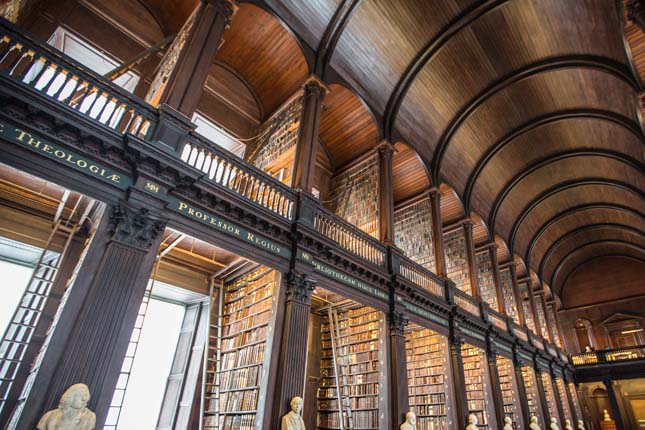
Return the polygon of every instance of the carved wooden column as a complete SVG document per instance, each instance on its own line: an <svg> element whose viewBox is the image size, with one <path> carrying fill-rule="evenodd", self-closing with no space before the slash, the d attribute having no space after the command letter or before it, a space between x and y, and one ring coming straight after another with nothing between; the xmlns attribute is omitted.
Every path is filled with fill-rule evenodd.
<svg viewBox="0 0 645 430"><path fill-rule="evenodd" d="M389 142L384 141L378 146L379 164L379 180L378 184L379 206L379 213L380 217L379 221L380 240L386 244L394 245L394 207L392 178L393 174L392 163L394 148Z"/></svg>
<svg viewBox="0 0 645 430"><path fill-rule="evenodd" d="M498 306L498 311L504 315L508 315L505 306L504 295L502 290L501 281L498 263L497 258L497 245L493 242L489 248L490 257L493 274L493 278L496 294Z"/></svg>
<svg viewBox="0 0 645 430"><path fill-rule="evenodd" d="M499 369L497 365L497 353L491 345L491 340L488 338L487 343L486 354L492 391L493 403L497 422L499 427L502 427L504 422L504 405L499 374Z"/></svg>
<svg viewBox="0 0 645 430"><path fill-rule="evenodd" d="M237 8L237 0L200 0L198 6L183 26L168 49L159 66L159 70L152 82L145 100L155 106L160 105L160 122L153 135L153 140L160 141L177 150L186 133L191 129L190 119L195 111L204 87L206 80L222 41L223 34Z"/></svg>
<svg viewBox="0 0 645 430"><path fill-rule="evenodd" d="M456 426L457 429L465 428L468 422L469 411L467 397L462 354L462 347L464 343L464 339L456 335L451 335L449 338L450 356L453 380L453 387L455 396L456 416L457 421Z"/></svg>
<svg viewBox="0 0 645 430"><path fill-rule="evenodd" d="M570 382L572 382L569 376L568 377L566 372L563 373L563 381L565 389L566 399L568 403L569 409L571 411L572 423L571 423L574 428L577 428L577 420L583 420L583 417L578 417L573 398L571 393L570 386Z"/></svg>
<svg viewBox="0 0 645 430"><path fill-rule="evenodd" d="M282 336L276 335L276 340L281 339L280 357L277 363L277 373L276 386L272 388L274 405L270 420L272 429L279 429L281 416L290 411L290 402L293 397L304 397L307 351L311 296L314 285L305 275L298 274L291 272L286 277L286 294L284 318Z"/></svg>
<svg viewBox="0 0 645 430"><path fill-rule="evenodd" d="M462 224L465 240L465 244L467 255L471 292L471 296L478 298L481 296L478 285L477 269L473 236L473 224L470 219Z"/></svg>
<svg viewBox="0 0 645 430"><path fill-rule="evenodd" d="M511 260L509 267L510 272L511 276L512 286L516 306L518 315L519 324L524 327L526 327L526 320L522 303L523 302L522 297L519 290L516 271L514 262Z"/></svg>
<svg viewBox="0 0 645 430"><path fill-rule="evenodd" d="M445 259L442 222L441 218L440 193L438 189L434 188L429 192L429 196L431 207L432 237L436 271L438 276L445 278L447 277L446 263Z"/></svg>
<svg viewBox="0 0 645 430"><path fill-rule="evenodd" d="M627 10L628 18L632 21L639 27L641 31L645 32L645 5L643 0L630 0L627 5Z"/></svg>
<svg viewBox="0 0 645 430"><path fill-rule="evenodd" d="M401 423L405 420L405 415L409 409L409 399L407 375L406 344L404 331L408 321L402 313L397 311L391 311L388 320L389 325L390 357L390 396L391 416L392 422L390 428L398 428Z"/></svg>
<svg viewBox="0 0 645 430"><path fill-rule="evenodd" d="M517 351L514 350L513 357L513 363L515 378L517 382L518 391L518 395L520 402L520 406L522 414L523 422L522 428L528 430L530 421L530 412L528 404L528 398L526 390L526 384L522 370L522 363L518 357Z"/></svg>
<svg viewBox="0 0 645 430"><path fill-rule="evenodd" d="M556 379L554 372L551 369L550 378L553 392L557 410L559 417L559 421L561 429L564 429L565 421L567 419L564 410L563 405L564 399L561 398Z"/></svg>
<svg viewBox="0 0 645 430"><path fill-rule="evenodd" d="M164 222L150 213L148 209L124 202L109 209L110 213L102 218L51 337L37 374L19 420L18 429L33 429L44 412L57 407L61 395L70 386L77 383L87 383L92 394L88 407L96 412L98 428L102 428L105 421L138 312L148 283L161 239Z"/></svg>
<svg viewBox="0 0 645 430"><path fill-rule="evenodd" d="M611 413L611 417L615 422L616 426L616 430L626 430L624 425L625 421L622 416L621 409L614 385L612 379L606 376L602 381L605 386L606 390L609 399L612 415Z"/></svg>
<svg viewBox="0 0 645 430"><path fill-rule="evenodd" d="M541 306L544 317L545 326L547 330L547 333L542 333L542 336L550 342L550 343L555 344L552 328L549 322L548 313L545 300L545 294L543 288L538 294L539 296L539 300L538 306Z"/></svg>
<svg viewBox="0 0 645 430"><path fill-rule="evenodd" d="M538 318L537 313L537 309L535 301L534 293L532 285L532 280L529 276L527 279L527 290L532 317L534 328L535 326L535 335L542 337L541 329Z"/></svg>
<svg viewBox="0 0 645 430"><path fill-rule="evenodd" d="M534 365L536 380L536 386L538 391L539 399L541 405L541 409L543 417L543 421L548 428L550 422L550 418L548 409L548 405L546 397L546 394L542 378L542 373L546 370L540 369L535 363Z"/></svg>
<svg viewBox="0 0 645 430"><path fill-rule="evenodd" d="M292 187L308 192L312 191L315 169L316 158L319 146L319 128L322 105L322 101L327 92L327 87L315 75L311 75L304 85L303 104L301 118L301 123L299 129L294 162L294 170L292 182Z"/></svg>

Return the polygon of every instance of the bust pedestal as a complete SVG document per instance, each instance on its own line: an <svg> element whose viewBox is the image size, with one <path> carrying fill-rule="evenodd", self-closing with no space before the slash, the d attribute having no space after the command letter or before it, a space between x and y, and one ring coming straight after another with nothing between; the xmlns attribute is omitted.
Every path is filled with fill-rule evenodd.
<svg viewBox="0 0 645 430"><path fill-rule="evenodd" d="M616 425L614 420L605 420L601 421L601 430L616 430Z"/></svg>

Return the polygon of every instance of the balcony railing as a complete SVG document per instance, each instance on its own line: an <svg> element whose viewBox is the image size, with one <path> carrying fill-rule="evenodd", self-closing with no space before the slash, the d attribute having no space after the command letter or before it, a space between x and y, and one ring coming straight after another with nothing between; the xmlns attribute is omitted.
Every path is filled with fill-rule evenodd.
<svg viewBox="0 0 645 430"><path fill-rule="evenodd" d="M435 274L406 257L402 257L400 263L399 271L404 278L416 285L437 296L444 298L445 292L444 281Z"/></svg>
<svg viewBox="0 0 645 430"><path fill-rule="evenodd" d="M460 290L456 288L454 290L454 300L456 305L460 308L469 313L478 317L482 314L480 314L479 300Z"/></svg>
<svg viewBox="0 0 645 430"><path fill-rule="evenodd" d="M294 217L296 198L296 194L294 190L247 162L220 148L198 134L191 133L183 148L180 158L189 165L205 173L208 179L226 190L246 199L255 205L274 213L280 217L291 221Z"/></svg>
<svg viewBox="0 0 645 430"><path fill-rule="evenodd" d="M488 317L491 323L492 324L499 329L503 331L507 331L508 329L506 321L503 315L498 312L494 310L490 309L488 312Z"/></svg>
<svg viewBox="0 0 645 430"><path fill-rule="evenodd" d="M79 63L45 44L41 44L22 34L17 33L5 20L0 25L0 72L18 83L28 86L45 97L109 128L120 133L129 133L145 139L152 130L157 117L157 112L153 107L114 84L89 70Z"/></svg>
<svg viewBox="0 0 645 430"><path fill-rule="evenodd" d="M645 345L642 346L626 347L587 352L572 355L571 358L572 363L577 366L582 365L590 365L602 363L610 363L645 359Z"/></svg>
<svg viewBox="0 0 645 430"><path fill-rule="evenodd" d="M372 264L385 269L386 248L383 244L374 238L325 208L318 206L314 216L314 226L316 230L324 236L337 244L343 249L355 255Z"/></svg>

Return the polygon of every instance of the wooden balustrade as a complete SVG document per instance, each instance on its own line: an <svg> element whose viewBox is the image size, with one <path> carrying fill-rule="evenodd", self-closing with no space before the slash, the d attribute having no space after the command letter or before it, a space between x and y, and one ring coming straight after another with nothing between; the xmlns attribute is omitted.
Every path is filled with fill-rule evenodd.
<svg viewBox="0 0 645 430"><path fill-rule="evenodd" d="M437 296L444 298L445 292L444 281L435 274L416 263L406 257L402 257L400 263L399 269L401 276L416 285Z"/></svg>
<svg viewBox="0 0 645 430"><path fill-rule="evenodd" d="M256 205L288 220L293 220L297 198L294 190L247 162L220 148L206 139L195 133L190 133L180 155L181 160L193 167L204 172L209 180L222 187L228 191L242 197Z"/></svg>
<svg viewBox="0 0 645 430"><path fill-rule="evenodd" d="M120 133L129 133L143 139L149 136L157 120L157 112L153 107L109 81L96 74L79 63L45 44L41 44L20 33L8 21L0 20L0 76L5 76L20 84L28 87L51 100Z"/></svg>
<svg viewBox="0 0 645 430"><path fill-rule="evenodd" d="M602 363L607 363L645 359L645 345L630 347L625 347L580 353L571 355L571 360L573 365L586 365Z"/></svg>
<svg viewBox="0 0 645 430"><path fill-rule="evenodd" d="M338 245L343 249L353 254L374 265L384 268L385 263L386 251L385 246L371 236L324 208L320 206L316 209L314 220L314 228L325 237Z"/></svg>

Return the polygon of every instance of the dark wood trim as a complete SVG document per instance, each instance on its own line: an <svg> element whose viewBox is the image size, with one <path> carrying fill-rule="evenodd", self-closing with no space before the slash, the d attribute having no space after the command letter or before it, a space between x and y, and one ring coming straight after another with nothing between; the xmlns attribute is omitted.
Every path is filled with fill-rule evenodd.
<svg viewBox="0 0 645 430"><path fill-rule="evenodd" d="M572 251L564 258L560 261L553 273L550 280L550 284L554 290L554 291L562 289L557 287L555 281L558 277L564 263L577 253L588 247L600 244L615 244L624 246L627 248L631 248L641 252L645 253L645 250L634 243L622 240L600 240L589 242L578 247ZM573 271L570 271L565 278L566 280Z"/></svg>
<svg viewBox="0 0 645 430"><path fill-rule="evenodd" d="M628 183L597 177L584 178L561 182L543 191L526 205L520 212L520 216L515 221L511 229L511 232L507 240L510 255L514 255L514 240L521 225L531 211L545 200L554 195L567 190L581 186L590 185L605 185L614 187L628 191L642 198L642 193L640 189ZM494 236L494 225L492 226L492 233Z"/></svg>
<svg viewBox="0 0 645 430"><path fill-rule="evenodd" d="M596 231L600 230L609 229L625 230L625 231L639 235L643 235L642 231L634 227L622 224L614 223L597 223L595 224L590 224L582 226L570 231L559 237L556 241L552 243L544 254L540 262L538 272L538 276L542 279L543 277L545 265L558 246L573 236L583 231L592 230Z"/></svg>
<svg viewBox="0 0 645 430"><path fill-rule="evenodd" d="M407 92L419 73L424 67L445 44L456 34L484 15L510 0L486 0L478 4L476 3L456 16L441 29L433 39L428 42L407 67L403 75L397 83L390 97L386 106L384 118L384 129L386 138L391 139L393 138L394 123L401 105Z"/></svg>
<svg viewBox="0 0 645 430"><path fill-rule="evenodd" d="M585 204L572 207L563 212L559 212L544 223L537 229L530 242L524 260L530 263L530 258L534 248L542 234L551 226L569 215L591 209L609 209L629 213L643 217L645 217L645 214L641 213L637 210L627 206L608 203L592 203L590 204Z"/></svg>
<svg viewBox="0 0 645 430"><path fill-rule="evenodd" d="M344 30L352 15L363 0L342 0L327 27L320 42L316 55L314 70L316 74L324 79L337 44Z"/></svg>
<svg viewBox="0 0 645 430"><path fill-rule="evenodd" d="M638 85L625 65L608 58L590 55L571 55L544 59L524 66L498 78L468 102L456 115L442 134L435 148L432 164L432 168L434 183L439 183L441 163L445 152L453 136L470 114L495 94L522 80L547 72L560 69L586 69L599 70L609 74L626 83L636 91L638 90Z"/></svg>
<svg viewBox="0 0 645 430"><path fill-rule="evenodd" d="M567 151L562 153L546 157L536 162L531 164L508 181L494 199L488 219L488 222L494 232L497 215L505 199L510 193L516 185L520 183L523 179L541 168L549 165L569 158L582 157L604 157L623 162L637 170L642 170L642 163L624 154L613 151L593 149L595 150L584 149L580 150ZM512 247L514 242L510 242Z"/></svg>
<svg viewBox="0 0 645 430"><path fill-rule="evenodd" d="M532 119L516 128L491 145L479 160L470 175L464 188L464 206L469 213L471 209L471 203L472 193L480 174L491 159L507 145L523 135L541 127L549 125L557 122L583 118L586 119L596 119L600 121L605 121L617 124L627 129L635 135L641 142L645 142L639 125L630 118L612 111L595 109L572 109L553 112Z"/></svg>

